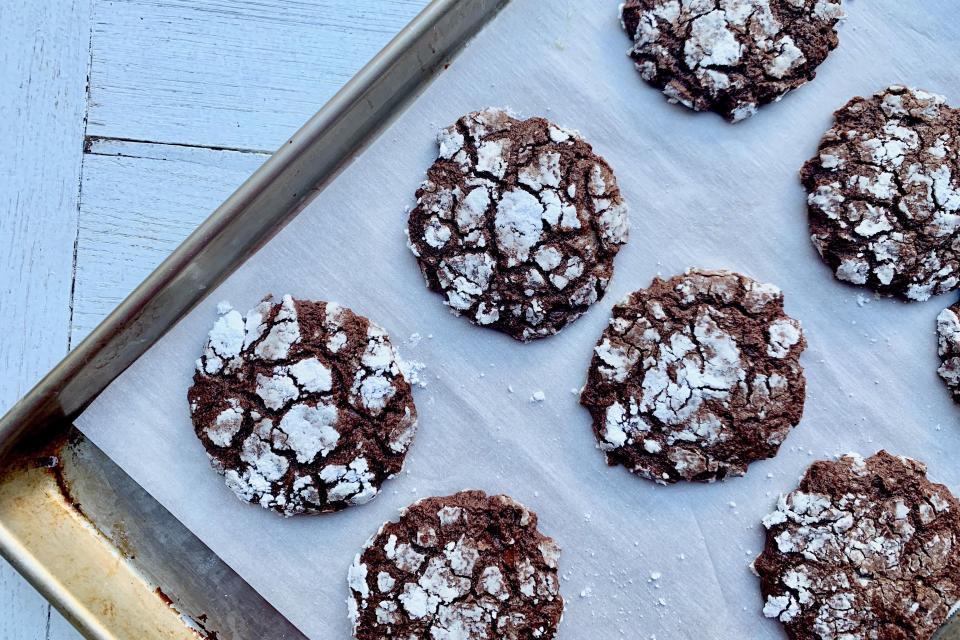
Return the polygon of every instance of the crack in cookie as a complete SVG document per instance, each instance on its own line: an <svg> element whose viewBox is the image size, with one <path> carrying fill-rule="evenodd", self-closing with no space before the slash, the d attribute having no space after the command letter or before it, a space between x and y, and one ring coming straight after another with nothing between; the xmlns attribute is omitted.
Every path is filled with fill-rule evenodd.
<svg viewBox="0 0 960 640"><path fill-rule="evenodd" d="M217 470L238 497L285 515L328 512L366 503L376 496L384 480L399 472L416 429L417 416L410 386L401 372L399 358L384 329L336 303L301 301L285 295L278 304L268 297L244 316L225 302L217 308L220 314L211 331L188 395L195 430Z"/></svg>
<svg viewBox="0 0 960 640"><path fill-rule="evenodd" d="M810 466L797 489L779 500L777 510L762 520L766 531L766 547L754 564L764 599L763 614L781 621L792 640L866 640L895 639L927 640L932 637L960 598L960 556L955 552L960 532L960 505L945 486L928 482L924 464L882 451L867 459L851 453L833 461L819 461Z"/></svg>
<svg viewBox="0 0 960 640"><path fill-rule="evenodd" d="M808 195L809 220L813 244L838 279L907 300L924 301L935 295L954 290L960 283L960 190L956 141L960 131L960 115L938 95L894 85L868 98L856 97L835 113L836 123L823 137L817 155L805 164L801 176Z"/></svg>
<svg viewBox="0 0 960 640"><path fill-rule="evenodd" d="M761 105L780 100L786 93L814 79L817 68L838 44L836 24L843 16L840 0L628 0L621 5L621 23L635 44L628 52L644 80L661 89L670 101L698 111L716 111L734 123L753 115Z"/></svg>
<svg viewBox="0 0 960 640"><path fill-rule="evenodd" d="M804 406L805 382L799 358L806 345L799 323L785 314L780 289L731 272L693 270L669 280L656 279L648 289L634 292L614 307L611 321L597 345L580 402L591 411L598 443L610 465L620 464L639 475L664 484L684 480L711 481L745 473L750 462L774 456L792 427L799 422Z"/></svg>
<svg viewBox="0 0 960 640"><path fill-rule="evenodd" d="M410 214L407 228L409 243L429 288L443 295L453 314L466 316L473 324L494 328L522 341L553 335L581 315L602 296L613 273L613 259L628 237L627 209L611 169L576 132L555 126L543 118L520 120L499 109L489 109L465 115L438 135L440 155L417 192L417 205Z"/></svg>
<svg viewBox="0 0 960 640"><path fill-rule="evenodd" d="M559 549L553 540L537 531L537 515L507 496L488 496L480 491L464 491L448 497L426 498L406 508L397 521L385 523L355 559L349 571L349 613L357 640L495 640L526 640L532 638L553 639L562 616L564 602L559 592L558 562Z"/></svg>

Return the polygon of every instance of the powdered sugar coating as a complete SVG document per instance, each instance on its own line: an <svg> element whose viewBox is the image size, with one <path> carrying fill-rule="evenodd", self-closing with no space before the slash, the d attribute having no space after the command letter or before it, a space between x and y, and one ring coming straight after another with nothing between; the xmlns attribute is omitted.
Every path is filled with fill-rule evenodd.
<svg viewBox="0 0 960 640"><path fill-rule="evenodd" d="M937 371L951 391L955 400L960 402L960 303L956 303L940 313L937 319L938 351L941 361L941 365Z"/></svg>
<svg viewBox="0 0 960 640"><path fill-rule="evenodd" d="M558 548L554 541L538 532L536 515L507 496L489 496L479 491L465 491L451 496L426 498L405 509L398 521L385 523L355 559L347 575L350 594L347 605L357 640L496 640L553 639L563 611L563 600L559 592Z"/></svg>
<svg viewBox="0 0 960 640"><path fill-rule="evenodd" d="M838 43L835 26L843 16L840 0L627 0L620 7L622 25L635 44L628 52L644 79L662 90L670 101L698 111L713 110L736 122L752 116L761 105L781 99L783 95L813 79L817 68Z"/></svg>
<svg viewBox="0 0 960 640"><path fill-rule="evenodd" d="M960 505L944 486L928 482L924 465L914 460L892 456L883 451L867 459L851 453L835 461L818 461L809 468L798 489L779 499L777 510L763 519L767 546L753 566L761 581L764 615L782 621L790 639L875 640L890 638L930 639L960 598L960 556L956 551L960 529Z"/></svg>
<svg viewBox="0 0 960 640"><path fill-rule="evenodd" d="M627 209L610 168L577 133L556 126L541 118L520 120L499 109L485 109L465 116L438 135L440 154L417 193L417 203L408 221L409 246L418 259L428 287L445 295L445 302L456 315L465 315L476 324L497 329L523 341L552 335L586 311L603 293L613 273L613 259L628 235Z"/></svg>
<svg viewBox="0 0 960 640"><path fill-rule="evenodd" d="M807 192L811 234L815 246L838 279L908 300L925 301L931 296L953 290L960 284L960 164L955 140L960 133L960 116L941 96L900 86L893 86L868 98L856 97L835 114L836 122L821 141L818 154L806 163L801 176Z"/></svg>
<svg viewBox="0 0 960 640"><path fill-rule="evenodd" d="M622 464L635 473L663 484L683 480L711 481L745 473L750 461L772 457L802 414L806 387L799 358L806 345L799 323L784 313L782 293L777 288L731 272L693 270L669 280L656 279L649 288L629 295L613 309L613 317L597 345L580 401L593 415L595 433L610 465Z"/></svg>
<svg viewBox="0 0 960 640"><path fill-rule="evenodd" d="M197 368L189 398L194 426L214 465L238 497L286 515L333 511L370 501L378 492L383 481L399 471L416 429L416 416L410 386L403 376L396 352L383 328L334 303L299 301L285 295L279 304L267 298L244 316L224 302L219 307L220 317L215 323Z"/></svg>

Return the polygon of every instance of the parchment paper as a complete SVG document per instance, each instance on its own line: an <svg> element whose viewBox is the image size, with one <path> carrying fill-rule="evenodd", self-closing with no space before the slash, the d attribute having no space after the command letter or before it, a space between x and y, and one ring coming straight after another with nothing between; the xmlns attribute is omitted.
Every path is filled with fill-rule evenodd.
<svg viewBox="0 0 960 640"><path fill-rule="evenodd" d="M906 305L836 282L811 247L798 171L845 100L900 82L943 93L960 105L956 27L959 14L954 0L849 0L840 43L813 82L739 126L673 106L640 79L628 58L614 0L514 0L403 115L293 222L117 380L77 421L85 433L312 639L348 638L345 574L353 556L379 525L416 498L470 488L509 493L540 513L541 529L562 544L562 592L568 607L559 638L782 638L778 625L763 618L758 583L747 567L762 545L760 520L813 460L855 450L868 455L881 448L927 461L932 478L960 491L958 412L937 374L935 315L954 298ZM220 299L247 310L267 292L339 301L385 325L406 358L425 361L428 386L415 394L422 422L406 468L373 503L335 515L285 519L237 500L210 466L192 431L185 394ZM755 464L746 477L715 485L658 486L606 465L573 390L582 385L592 349L615 302L628 292L648 285L655 274L672 275L693 266L732 268L784 288L788 312L803 321L810 346L803 358L809 385L806 414L775 459ZM436 151L434 132L469 111L494 104L577 128L610 163L631 206L632 238L616 261L616 273L608 294L588 314L557 336L527 346L454 317L425 286L404 240L406 210ZM529 402L536 390L544 390L545 403ZM416 347L407 340L414 332L424 337Z"/></svg>

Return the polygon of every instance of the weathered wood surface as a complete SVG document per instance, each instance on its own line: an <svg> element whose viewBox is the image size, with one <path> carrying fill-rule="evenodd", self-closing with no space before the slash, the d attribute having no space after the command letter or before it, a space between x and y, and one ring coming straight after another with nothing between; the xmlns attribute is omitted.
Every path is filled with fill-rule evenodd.
<svg viewBox="0 0 960 640"><path fill-rule="evenodd" d="M66 354L69 347L72 281L86 106L86 79L89 57L90 0L65 0L55 3L15 0L0 3L0 138L5 148L0 157L0 372L0 413L10 407L33 383ZM11 568L0 560L0 638L15 640L72 640L80 636Z"/></svg>
<svg viewBox="0 0 960 640"><path fill-rule="evenodd" d="M0 412L8 408L143 279L184 237L415 15L428 0L60 0L53 2L10 0L0 3L0 137L7 151L0 158L0 369ZM80 636L8 566L0 560L0 637L4 640L72 640Z"/></svg>
<svg viewBox="0 0 960 640"><path fill-rule="evenodd" d="M78 235L72 339L77 344L130 291L254 170L267 158L266 154L169 145L106 141L92 141L84 162L83 189Z"/></svg>
<svg viewBox="0 0 960 640"><path fill-rule="evenodd" d="M80 210L73 329L74 344L82 338L257 166L280 145L427 4L425 0L300 0L127 0L123 2L94 1L88 134L92 139L84 163L83 196Z"/></svg>
<svg viewBox="0 0 960 640"><path fill-rule="evenodd" d="M271 151L278 147L426 4L423 0L129 0L121 2L98 1L94 6L89 134L139 140Z"/></svg>

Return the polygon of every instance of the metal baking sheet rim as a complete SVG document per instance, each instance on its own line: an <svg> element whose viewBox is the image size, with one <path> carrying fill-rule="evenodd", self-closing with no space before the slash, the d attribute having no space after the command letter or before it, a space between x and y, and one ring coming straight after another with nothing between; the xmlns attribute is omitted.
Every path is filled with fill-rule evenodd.
<svg viewBox="0 0 960 640"><path fill-rule="evenodd" d="M218 637L198 628L142 573L115 540L103 534L96 521L77 508L69 489L57 476L55 468L36 461L47 456L65 458L71 432L81 445L91 446L68 422L211 289L289 221L314 191L323 186L414 97L459 47L494 17L510 0L434 0L394 39L229 198L81 343L1 419L0 429L0 554L28 579L85 637L105 640L152 637L179 638ZM935 636L940 640L960 640L960 622L955 614ZM90 472L97 475L97 463L85 460ZM117 467L116 472L135 484Z"/></svg>
<svg viewBox="0 0 960 640"><path fill-rule="evenodd" d="M101 531L94 517L78 508L59 467L71 443L90 446L69 422L213 288L294 217L310 196L330 182L430 81L471 37L491 21L510 0L434 0L186 239L97 328L0 419L0 553L86 637L99 640L152 637L173 638L211 637L173 606L171 598L139 571L133 558ZM81 461L94 477L99 475L95 458ZM117 468L130 486L136 484Z"/></svg>
<svg viewBox="0 0 960 640"><path fill-rule="evenodd" d="M63 484L59 460L67 439L62 435L40 445L19 448L18 455L0 477L0 554L15 568L87 638L103 640L125 637L144 637L145 632L157 637L188 640L208 636L198 629L191 629L159 588L152 587L149 582L86 517ZM110 567L109 578L104 577L104 570Z"/></svg>

